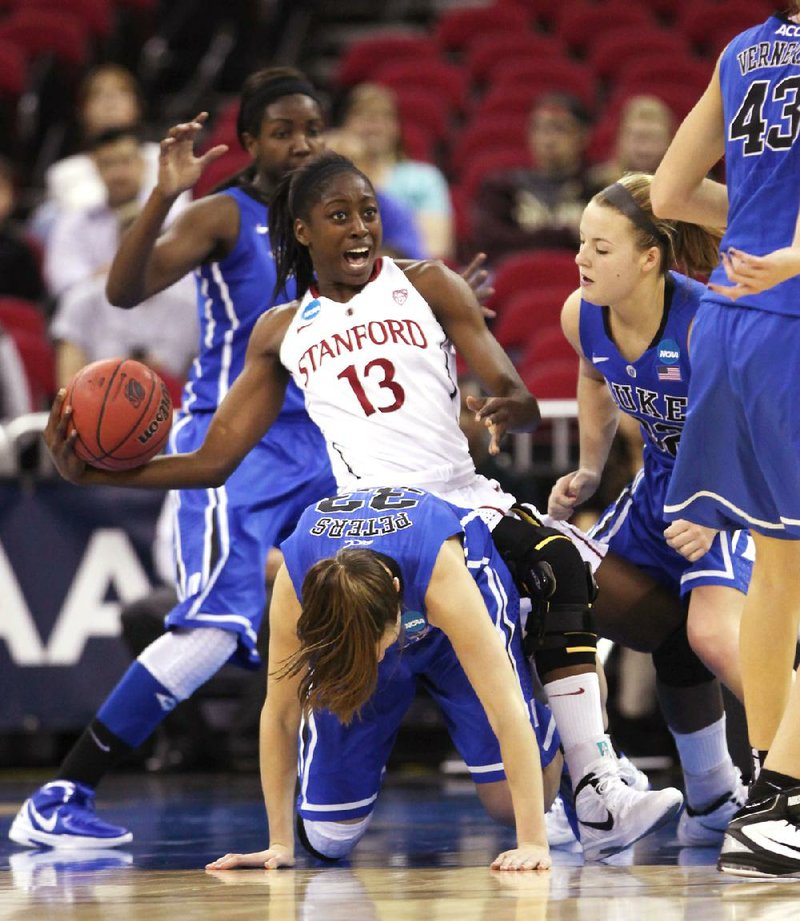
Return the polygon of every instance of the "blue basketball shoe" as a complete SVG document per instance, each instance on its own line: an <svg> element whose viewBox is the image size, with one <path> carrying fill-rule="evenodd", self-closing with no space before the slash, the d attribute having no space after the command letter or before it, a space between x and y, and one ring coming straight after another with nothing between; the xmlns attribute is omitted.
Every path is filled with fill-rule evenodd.
<svg viewBox="0 0 800 921"><path fill-rule="evenodd" d="M98 818L95 811L94 790L82 784L64 780L57 780L44 785L23 803L9 830L9 838L16 843L28 846L44 846L66 849L90 849L114 847L132 841L132 834L126 829L106 822Z"/></svg>

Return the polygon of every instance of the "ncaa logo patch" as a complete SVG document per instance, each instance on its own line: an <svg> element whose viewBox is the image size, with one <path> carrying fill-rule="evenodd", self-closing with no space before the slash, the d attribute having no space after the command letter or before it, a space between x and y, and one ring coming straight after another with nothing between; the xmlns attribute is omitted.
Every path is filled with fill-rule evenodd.
<svg viewBox="0 0 800 921"><path fill-rule="evenodd" d="M657 347L657 359L660 364L666 365L670 365L678 363L680 356L680 349L677 342L672 339L663 339Z"/></svg>
<svg viewBox="0 0 800 921"><path fill-rule="evenodd" d="M312 320L321 312L321 303L319 299L312 299L304 308L301 314L301 320Z"/></svg>
<svg viewBox="0 0 800 921"><path fill-rule="evenodd" d="M400 306L404 305L407 299L408 295L408 289L397 289L393 291L393 298L396 303Z"/></svg>

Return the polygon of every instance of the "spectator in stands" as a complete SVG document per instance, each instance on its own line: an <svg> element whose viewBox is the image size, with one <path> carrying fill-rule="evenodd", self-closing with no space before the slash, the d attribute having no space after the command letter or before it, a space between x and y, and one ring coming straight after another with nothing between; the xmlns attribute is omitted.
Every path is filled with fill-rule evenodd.
<svg viewBox="0 0 800 921"><path fill-rule="evenodd" d="M580 101L569 93L546 93L537 99L530 114L529 143L532 159L532 166L489 174L481 185L473 208L474 246L486 253L490 263L495 263L510 253L535 248L565 248L573 250L578 246L578 225L584 208L596 190L588 179L585 158L590 122L589 114Z"/></svg>
<svg viewBox="0 0 800 921"><path fill-rule="evenodd" d="M78 139L76 152L53 163L45 174L45 201L34 213L30 224L31 232L42 241L46 241L58 217L66 212L100 206L104 202L106 190L90 150L97 137L114 128L136 128L143 120L143 103L135 76L123 66L107 62L90 71L83 81L78 93L77 125ZM159 149L158 143L148 142L141 145L145 184L149 190L157 181Z"/></svg>
<svg viewBox="0 0 800 921"><path fill-rule="evenodd" d="M589 174L592 183L603 188L615 182L627 172L654 173L661 161L675 131L675 118L671 109L658 97L650 95L638 95L630 98L624 105L620 113L613 154L609 160L592 168Z"/></svg>
<svg viewBox="0 0 800 921"><path fill-rule="evenodd" d="M355 87L347 98L341 127L356 136L364 145L365 155L360 167L379 190L391 195L410 209L415 216L426 252L433 258L448 258L453 254L454 244L453 212L447 182L440 170L432 164L405 158L402 150L400 121L395 94L388 88L374 84L364 83Z"/></svg>
<svg viewBox="0 0 800 921"><path fill-rule="evenodd" d="M39 265L38 255L13 221L13 214L16 202L15 171L11 162L0 156L0 296L12 296L36 302L44 301L45 289Z"/></svg>
<svg viewBox="0 0 800 921"><path fill-rule="evenodd" d="M58 220L45 249L45 273L51 294L59 300L50 332L56 341L57 386L64 386L75 372L89 361L119 355L142 358L178 385L197 349L199 336L196 313L196 294L191 276L187 276L142 304L136 312L130 314L109 305L104 292L107 272L118 246L121 234L138 212L150 189L145 183L145 164L137 134L131 129L122 128L109 130L94 141L92 155L105 190L105 200L97 206L64 213Z"/></svg>
<svg viewBox="0 0 800 921"><path fill-rule="evenodd" d="M382 247L386 254L394 258L424 259L430 255L423 245L413 214L410 208L396 199L393 195L376 189L376 197L381 215L383 234ZM346 156L360 169L367 174L366 149L362 140L353 133L341 130L336 130L326 133L326 147Z"/></svg>

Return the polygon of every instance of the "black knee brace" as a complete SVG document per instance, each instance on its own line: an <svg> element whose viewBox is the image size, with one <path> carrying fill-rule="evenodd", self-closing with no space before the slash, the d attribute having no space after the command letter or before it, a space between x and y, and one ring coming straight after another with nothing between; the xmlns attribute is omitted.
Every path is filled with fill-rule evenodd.
<svg viewBox="0 0 800 921"><path fill-rule="evenodd" d="M555 669L578 665L594 665L596 653L596 633L590 607L596 596L596 584L589 568L570 539L559 531L537 523L523 510L524 519L507 516L493 529L493 538L522 595L531 599L532 609L526 625L525 638L525 652L533 657L541 679Z"/></svg>
<svg viewBox="0 0 800 921"><path fill-rule="evenodd" d="M651 654L658 680L668 687L691 687L711 681L715 676L710 672L691 648L687 634L685 621Z"/></svg>

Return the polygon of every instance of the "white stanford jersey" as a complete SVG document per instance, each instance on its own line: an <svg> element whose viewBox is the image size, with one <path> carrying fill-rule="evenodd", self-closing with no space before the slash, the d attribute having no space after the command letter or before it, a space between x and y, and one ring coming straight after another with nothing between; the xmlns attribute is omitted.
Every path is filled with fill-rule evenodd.
<svg viewBox="0 0 800 921"><path fill-rule="evenodd" d="M344 304L320 296L313 287L303 299L285 335L279 356L305 397L307 411L326 439L334 475L341 491L388 485L416 486L441 494L473 484L477 477L465 437L458 425L460 402L456 381L454 348L427 303L396 264L386 257L377 260L372 278L360 293Z"/></svg>

